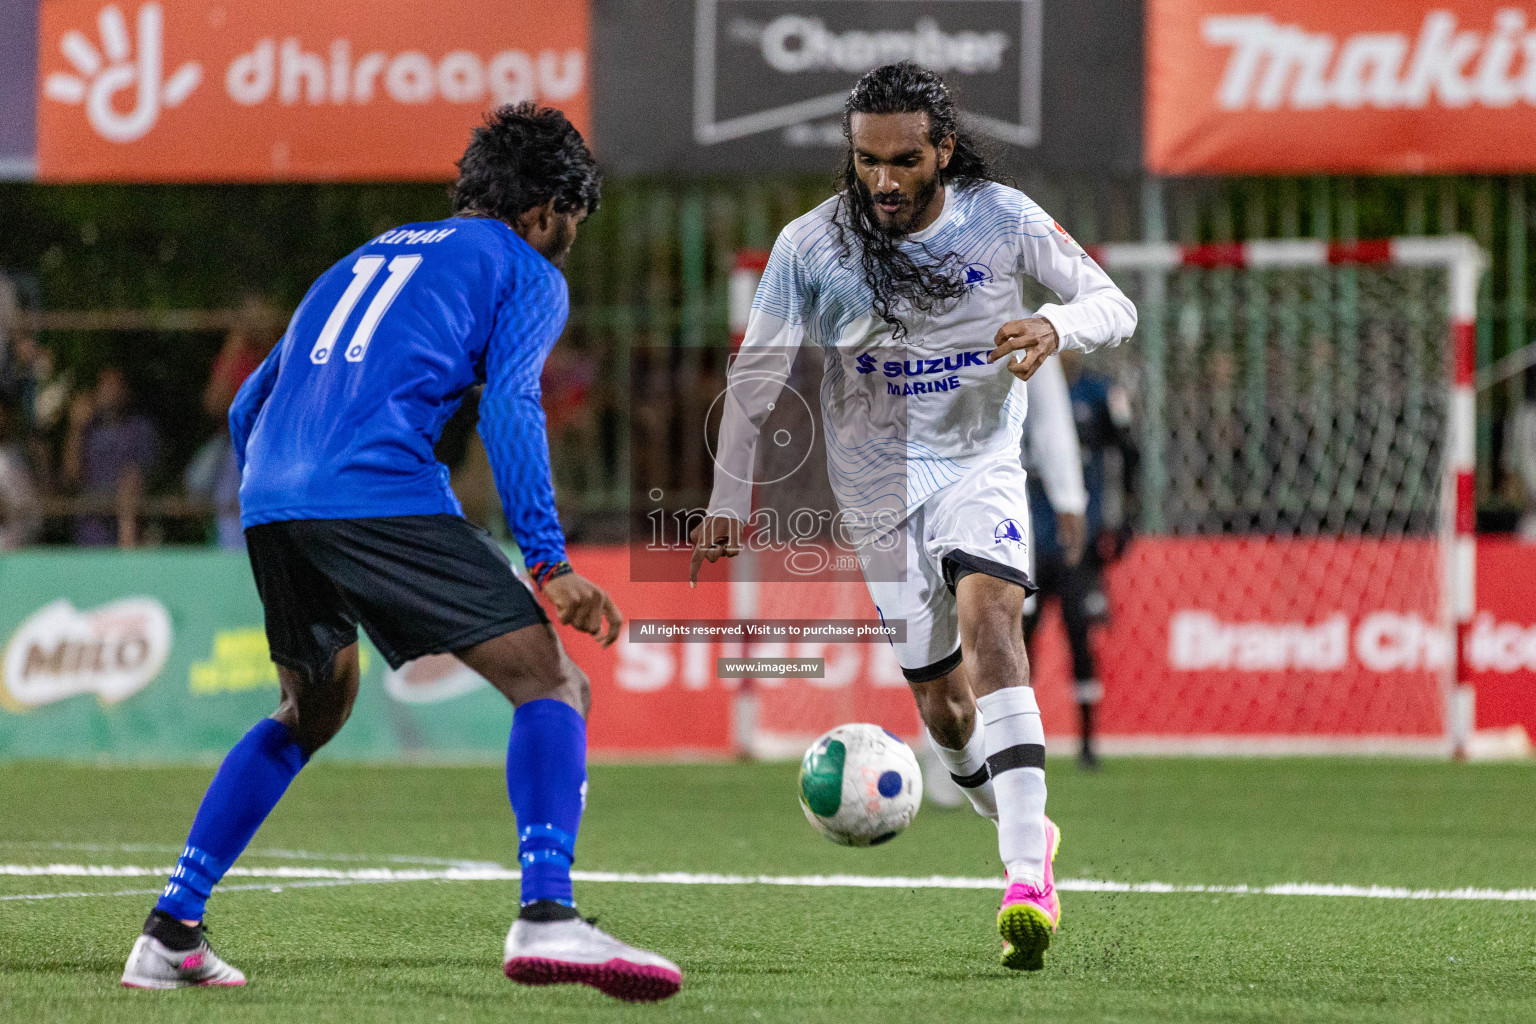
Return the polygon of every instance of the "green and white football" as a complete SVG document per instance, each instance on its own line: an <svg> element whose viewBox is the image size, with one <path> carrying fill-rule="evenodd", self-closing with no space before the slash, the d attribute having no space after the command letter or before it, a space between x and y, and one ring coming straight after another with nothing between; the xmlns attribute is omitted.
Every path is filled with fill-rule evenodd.
<svg viewBox="0 0 1536 1024"><path fill-rule="evenodd" d="M913 821L922 800L922 775L916 758L909 746L893 733L873 724L856 723L838 726L817 739L803 757L799 777L799 802L812 827L834 843L852 847L874 846L892 839Z"/></svg>

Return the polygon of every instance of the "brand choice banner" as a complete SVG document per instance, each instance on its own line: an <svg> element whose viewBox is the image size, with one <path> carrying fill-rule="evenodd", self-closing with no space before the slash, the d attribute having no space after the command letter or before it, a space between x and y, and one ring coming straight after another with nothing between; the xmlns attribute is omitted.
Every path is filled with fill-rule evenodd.
<svg viewBox="0 0 1536 1024"><path fill-rule="evenodd" d="M1536 5L1505 0L1460 0L1341 4L1320 0L1148 0L1145 164L1159 173L1348 172L1422 173L1518 171L1536 165Z"/></svg>
<svg viewBox="0 0 1536 1024"><path fill-rule="evenodd" d="M562 108L580 128L588 128L588 12L584 2L547 5L528 0L458 2L428 5L403 0L333 0L327 3L273 2L42 0L38 33L37 176L44 180L447 179L483 111L507 102L535 100Z"/></svg>
<svg viewBox="0 0 1536 1024"><path fill-rule="evenodd" d="M1139 6L1123 0L1085 0L1072 6L1029 0L676 0L661 5L595 0L598 143L604 160L619 171L754 172L831 169L843 144L840 121L843 102L858 77L874 66L910 58L940 73L955 87L970 126L1009 158L1125 170L1134 167L1139 144Z"/></svg>

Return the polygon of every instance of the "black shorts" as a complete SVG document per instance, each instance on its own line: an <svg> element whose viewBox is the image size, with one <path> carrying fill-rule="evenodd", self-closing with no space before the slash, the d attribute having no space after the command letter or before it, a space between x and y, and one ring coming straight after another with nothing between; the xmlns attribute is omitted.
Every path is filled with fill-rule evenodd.
<svg viewBox="0 0 1536 1024"><path fill-rule="evenodd" d="M264 609L271 658L278 664L302 672L322 673L338 652L356 641L359 624L393 668L424 655L459 650L523 627L550 620L489 535L456 515L441 514L330 520L290 520L257 525L245 531L255 581Z"/></svg>

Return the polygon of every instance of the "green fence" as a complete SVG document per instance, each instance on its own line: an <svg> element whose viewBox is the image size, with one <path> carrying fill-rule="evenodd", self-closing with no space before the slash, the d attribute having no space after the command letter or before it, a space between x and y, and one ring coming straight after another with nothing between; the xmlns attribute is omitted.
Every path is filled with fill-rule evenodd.
<svg viewBox="0 0 1536 1024"><path fill-rule="evenodd" d="M81 187L0 185L12 229L0 236L0 267L38 277L44 310L104 308L229 308L253 287L291 309L313 277L350 248L400 221L444 216L448 199L441 185L146 186ZM609 181L601 209L587 222L569 264L573 322L563 347L573 390L580 391L586 408L555 426L556 468L567 516L591 540L612 540L627 491L629 355L636 347L677 347L676 373L695 372L693 349L726 344L728 276L738 248L768 246L781 226L831 194L828 176ZM1405 234L1470 233L1494 260L1482 292L1478 339L1480 368L1526 349L1530 322L1531 178L1525 177L1179 179L1040 174L1023 168L1018 183L1085 244L1145 238L1195 242L1271 237L1368 238ZM94 364L111 352L120 360L142 353L157 367L141 383L165 402L197 393L219 340L217 335L59 331L48 338L65 363ZM1510 500L1510 483L1500 469L1501 427L1520 398L1523 382L1518 374L1480 393L1477 492L1484 508ZM184 439L185 456L195 444L183 407L163 412L166 431Z"/></svg>

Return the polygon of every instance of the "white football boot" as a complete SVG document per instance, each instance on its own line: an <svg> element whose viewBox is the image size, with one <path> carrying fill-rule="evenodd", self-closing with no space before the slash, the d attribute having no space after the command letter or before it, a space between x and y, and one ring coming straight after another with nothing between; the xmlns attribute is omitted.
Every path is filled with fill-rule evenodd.
<svg viewBox="0 0 1536 1024"><path fill-rule="evenodd" d="M680 989L682 977L679 967L658 954L624 944L583 919L538 922L520 919L510 929L505 943L504 970L507 977L522 984L543 985L566 983L585 983L610 996L627 1001L655 1001L669 997Z"/></svg>
<svg viewBox="0 0 1536 1024"><path fill-rule="evenodd" d="M219 958L199 929L199 943L195 948L177 951L169 948L157 938L148 934L140 934L132 948L120 982L125 987L148 989L170 989L195 986L244 986L247 982L246 975Z"/></svg>

